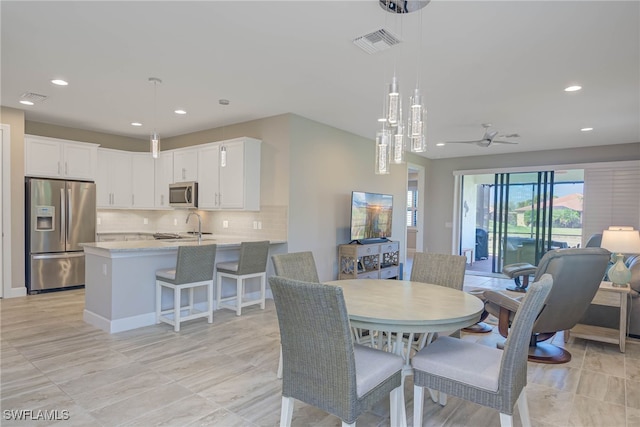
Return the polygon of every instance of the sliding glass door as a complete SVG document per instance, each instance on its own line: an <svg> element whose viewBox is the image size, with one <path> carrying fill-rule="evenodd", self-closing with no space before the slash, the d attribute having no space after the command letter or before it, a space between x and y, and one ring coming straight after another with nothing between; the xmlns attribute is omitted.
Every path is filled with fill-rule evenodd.
<svg viewBox="0 0 640 427"><path fill-rule="evenodd" d="M474 262L467 269L494 273L500 273L504 265L522 263L537 265L541 257L550 249L579 246L581 237L583 177L582 171L540 171L538 172L506 173L463 176L460 228L460 253L466 253L470 248L474 248ZM562 179L558 182L558 173ZM470 211L476 214L469 215Z"/></svg>

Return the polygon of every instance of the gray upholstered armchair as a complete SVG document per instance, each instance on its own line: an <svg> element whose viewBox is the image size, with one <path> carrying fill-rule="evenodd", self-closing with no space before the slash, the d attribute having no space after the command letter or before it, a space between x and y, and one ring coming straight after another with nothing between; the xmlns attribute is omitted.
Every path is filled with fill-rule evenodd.
<svg viewBox="0 0 640 427"><path fill-rule="evenodd" d="M538 281L543 274L552 274L554 286L547 300L546 307L534 324L529 353L529 360L547 363L565 363L571 359L571 354L566 350L548 343L542 342L554 336L557 331L569 330L578 323L593 299L603 278L611 253L603 248L573 248L548 251L539 262L534 281ZM488 312L499 318L499 332L505 337L523 296L505 291L484 291L485 307Z"/></svg>

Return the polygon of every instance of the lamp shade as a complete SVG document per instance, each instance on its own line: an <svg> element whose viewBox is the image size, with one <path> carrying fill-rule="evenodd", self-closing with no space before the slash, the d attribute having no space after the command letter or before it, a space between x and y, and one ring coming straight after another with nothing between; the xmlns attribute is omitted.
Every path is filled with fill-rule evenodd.
<svg viewBox="0 0 640 427"><path fill-rule="evenodd" d="M628 229L631 227L610 227L615 229L604 230L602 238L601 247L606 249L614 253L635 254L640 253L640 233L638 230Z"/></svg>

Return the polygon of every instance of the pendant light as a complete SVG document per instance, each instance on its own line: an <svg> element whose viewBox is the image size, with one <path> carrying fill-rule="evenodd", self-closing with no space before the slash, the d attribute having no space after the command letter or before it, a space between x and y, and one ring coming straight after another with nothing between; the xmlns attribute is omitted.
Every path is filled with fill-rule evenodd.
<svg viewBox="0 0 640 427"><path fill-rule="evenodd" d="M163 82L162 80L156 77L150 77L148 80L154 84L154 128L153 132L150 137L150 151L153 158L158 158L161 149L160 142L160 138L156 130L156 125L157 93L157 85Z"/></svg>
<svg viewBox="0 0 640 427"><path fill-rule="evenodd" d="M375 150L375 174L382 175L389 174L390 158L390 133L384 124L383 125L382 129L376 133Z"/></svg>
<svg viewBox="0 0 640 427"><path fill-rule="evenodd" d="M408 121L408 127L409 147L412 153L426 152L426 110L423 97L420 91L420 77L422 50L422 11L420 11L419 30L419 37L417 61L417 70L416 87L410 99L410 111Z"/></svg>

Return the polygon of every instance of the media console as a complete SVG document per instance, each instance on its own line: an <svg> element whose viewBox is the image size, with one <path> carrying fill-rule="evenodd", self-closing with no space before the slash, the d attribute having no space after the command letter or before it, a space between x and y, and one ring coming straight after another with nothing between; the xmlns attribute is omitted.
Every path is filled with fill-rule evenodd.
<svg viewBox="0 0 640 427"><path fill-rule="evenodd" d="M339 280L350 279L386 279L399 278L400 274L399 249L399 242L388 241L362 244L347 244L339 245L338 252Z"/></svg>

